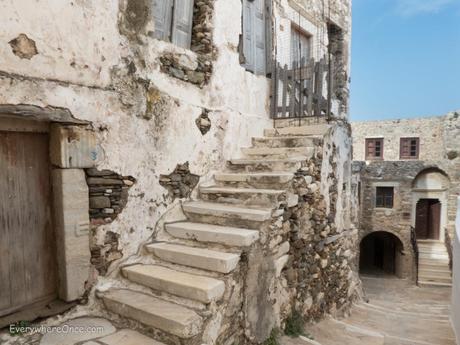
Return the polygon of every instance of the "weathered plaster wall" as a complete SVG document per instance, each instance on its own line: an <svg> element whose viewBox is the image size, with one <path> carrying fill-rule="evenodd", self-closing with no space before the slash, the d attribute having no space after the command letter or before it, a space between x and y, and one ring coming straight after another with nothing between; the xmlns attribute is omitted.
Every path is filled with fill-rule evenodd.
<svg viewBox="0 0 460 345"><path fill-rule="evenodd" d="M453 277L452 300L452 320L453 328L457 338L457 344L460 340L460 267L460 203L460 198L458 198L457 218L456 223L456 228L455 237L453 241Z"/></svg>
<svg viewBox="0 0 460 345"><path fill-rule="evenodd" d="M31 104L43 107L50 105L67 109L78 119L89 121L93 126L103 156L97 164L98 168L112 170L123 176L133 176L138 182L130 191L126 208L113 223L99 227L97 237L104 238L108 231L118 234L125 258L137 252L139 245L150 237L157 221L171 203L167 190L159 185L160 174L170 174L178 164L189 162L191 171L205 179L228 158L237 154L240 147L248 146L250 136L260 136L263 129L270 126L266 110L268 99L268 79L248 73L239 65L237 48L241 24L241 4L239 0L215 1L215 14L213 18L214 40L218 53L211 82L203 88L176 79L160 71L158 57L165 52L173 52L193 62L197 54L154 39L144 34L147 27L151 28L154 24L148 20L135 36L128 36L119 23L125 3L120 1L107 3L83 2L64 3L52 1L32 5L26 1L5 1L0 5L2 22L8 23L0 35L0 52L3 62L0 77L0 104ZM35 42L38 53L27 60L14 54L8 42L16 37L22 32ZM195 121L207 109L211 125L210 131L203 136ZM234 92L234 85L239 85L239 92Z"/></svg>

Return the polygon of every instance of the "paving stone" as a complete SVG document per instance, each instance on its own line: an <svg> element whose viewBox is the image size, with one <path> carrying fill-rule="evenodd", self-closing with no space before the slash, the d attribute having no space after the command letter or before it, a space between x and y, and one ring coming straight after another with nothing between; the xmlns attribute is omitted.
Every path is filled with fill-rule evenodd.
<svg viewBox="0 0 460 345"><path fill-rule="evenodd" d="M97 340L104 345L164 345L164 344L151 338L144 335L135 331L127 329L125 329L106 337ZM83 345L88 345L87 343Z"/></svg>
<svg viewBox="0 0 460 345"><path fill-rule="evenodd" d="M68 321L61 324L57 327L64 327L68 328L70 332L58 332L58 328L51 332L44 335L40 341L40 345L73 345L76 343L112 334L117 330L108 320L101 318L84 317ZM73 327L74 327L74 331L70 331Z"/></svg>

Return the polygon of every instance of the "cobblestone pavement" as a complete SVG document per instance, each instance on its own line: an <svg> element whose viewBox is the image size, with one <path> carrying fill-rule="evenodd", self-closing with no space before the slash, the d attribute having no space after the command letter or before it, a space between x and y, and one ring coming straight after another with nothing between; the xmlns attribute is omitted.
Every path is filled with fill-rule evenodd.
<svg viewBox="0 0 460 345"><path fill-rule="evenodd" d="M451 288L425 287L420 288L407 281L394 278L372 277L362 277L365 292L368 302L361 302L355 305L350 317L338 320L330 318L312 326L307 327L308 332L314 340L303 338L292 339L285 337L282 341L282 345L422 345L456 345L450 321L450 304Z"/></svg>

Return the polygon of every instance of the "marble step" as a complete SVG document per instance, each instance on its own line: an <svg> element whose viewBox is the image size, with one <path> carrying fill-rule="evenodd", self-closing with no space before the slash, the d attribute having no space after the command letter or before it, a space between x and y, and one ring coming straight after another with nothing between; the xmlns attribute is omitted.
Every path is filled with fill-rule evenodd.
<svg viewBox="0 0 460 345"><path fill-rule="evenodd" d="M312 136L320 135L324 135L331 126L327 124L319 124L317 125L294 126L288 127L278 128L264 129L264 136L293 136L314 135Z"/></svg>
<svg viewBox="0 0 460 345"><path fill-rule="evenodd" d="M424 281L419 279L418 284L420 285L418 286L433 287L452 287L452 284L450 283L437 282L429 281Z"/></svg>
<svg viewBox="0 0 460 345"><path fill-rule="evenodd" d="M419 277L424 276L438 277L445 278L451 278L451 273L448 267L443 268L438 270L439 269L431 269L427 268L423 267L425 268L419 268Z"/></svg>
<svg viewBox="0 0 460 345"><path fill-rule="evenodd" d="M259 207L257 208L251 208L246 206L202 201L191 201L183 204L183 210L190 221L194 222L235 227L254 229L259 229L262 222L267 221L271 219L272 209Z"/></svg>
<svg viewBox="0 0 460 345"><path fill-rule="evenodd" d="M156 265L145 265L140 264L122 268L123 275L132 282L157 290L166 292L171 294L205 303L213 301L217 301L221 299L225 291L225 284L222 280L186 273Z"/></svg>
<svg viewBox="0 0 460 345"><path fill-rule="evenodd" d="M279 200L285 192L283 190L250 188L244 188L220 186L215 186L211 187L200 187L200 197L204 200L214 202L219 202L231 204L247 205L267 207L273 207L277 208L280 202Z"/></svg>
<svg viewBox="0 0 460 345"><path fill-rule="evenodd" d="M190 309L157 298L146 294L131 290L123 289L111 289L102 294L102 299L105 306L108 310L127 318L135 320L143 324L176 336L183 338L190 338L201 333L203 321L200 316Z"/></svg>
<svg viewBox="0 0 460 345"><path fill-rule="evenodd" d="M313 157L315 150L313 147L281 147L277 148L263 147L251 147L249 148L242 148L242 153L247 156L254 158L258 157L259 158L281 158L292 157L305 156L309 158Z"/></svg>
<svg viewBox="0 0 460 345"><path fill-rule="evenodd" d="M264 172L260 173L219 173L214 175L215 182L222 183L233 185L236 185L261 188L262 189L280 189L284 190L287 184L292 181L294 177L294 173L276 172Z"/></svg>
<svg viewBox="0 0 460 345"><path fill-rule="evenodd" d="M172 244L162 242L164 243L158 243L148 244L146 247L149 252L166 261L178 264L222 273L228 273L232 271L237 267L240 257L238 254L224 252L200 248L191 247L183 245Z"/></svg>
<svg viewBox="0 0 460 345"><path fill-rule="evenodd" d="M296 157L286 158L271 159L273 158L255 159L251 158L233 159L227 162L227 166L230 171L249 172L271 172L275 171L292 172L296 171L302 167L302 163L306 162L308 158L305 156L300 156Z"/></svg>
<svg viewBox="0 0 460 345"><path fill-rule="evenodd" d="M123 329L115 333L98 339L97 338L97 342L91 341L83 343L82 345L141 345L166 345L163 343L155 340L140 333L130 329Z"/></svg>
<svg viewBox="0 0 460 345"><path fill-rule="evenodd" d="M253 147L268 147L272 148L289 147L314 147L319 141L318 139L306 136L286 136L282 137L268 137L252 138L252 143Z"/></svg>
<svg viewBox="0 0 460 345"><path fill-rule="evenodd" d="M208 242L217 243L229 246L239 246L244 247L249 246L259 239L259 232L255 230L215 225L203 223L185 222L178 222L176 223L166 224L165 228L168 233L173 236L179 238L204 242Z"/></svg>

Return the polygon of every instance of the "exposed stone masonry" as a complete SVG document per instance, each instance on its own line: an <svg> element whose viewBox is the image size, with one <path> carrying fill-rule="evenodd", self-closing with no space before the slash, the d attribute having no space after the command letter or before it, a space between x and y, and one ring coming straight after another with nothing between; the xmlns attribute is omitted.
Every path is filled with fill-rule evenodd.
<svg viewBox="0 0 460 345"><path fill-rule="evenodd" d="M289 286L297 288L293 291L295 309L308 321L316 321L322 318L326 313L333 313L338 310L346 312L351 304L354 291L352 276L352 271L354 256L350 250L356 242L358 231L350 230L340 233L334 223L335 209L335 204L337 200L337 180L334 175L328 177L335 189L330 192L331 208L329 215L324 198L320 191L322 153L320 152L307 163L305 167L295 173L296 177L293 183L294 188L300 197L299 202L290 212L290 221L291 225L290 238L292 261L285 273L289 284ZM330 157L331 162L336 154L335 149Z"/></svg>
<svg viewBox="0 0 460 345"><path fill-rule="evenodd" d="M216 53L216 49L213 45L212 40L212 33L213 29L212 20L212 16L214 8L214 0L202 0L194 2L191 50L197 54L196 62L192 65L183 63L183 55L170 53L166 53L160 57L161 66L161 70L180 80L187 81L202 87L210 80L213 69L213 63Z"/></svg>
<svg viewBox="0 0 460 345"><path fill-rule="evenodd" d="M196 120L196 124L202 134L205 135L211 128L211 122L209 116L209 110L203 109L203 110L201 114Z"/></svg>
<svg viewBox="0 0 460 345"><path fill-rule="evenodd" d="M105 276L110 265L114 260L117 260L123 257L122 251L119 247L119 234L113 233L115 232L108 231L105 235L103 243L99 245L96 241L94 236L91 237L90 249L91 253L91 264L93 265L100 275Z"/></svg>
<svg viewBox="0 0 460 345"><path fill-rule="evenodd" d="M171 174L167 175L160 175L160 185L167 189L168 189L170 195L173 199L178 198L184 198L189 197L193 189L195 188L199 181L199 176L191 173L189 167L189 163L187 162L183 164L178 164L175 169Z"/></svg>
<svg viewBox="0 0 460 345"><path fill-rule="evenodd" d="M130 176L122 176L110 170L99 170L93 168L85 170L87 183L89 187L89 209L91 224L95 226L112 222L126 205L128 197L128 190L135 182L134 178Z"/></svg>

